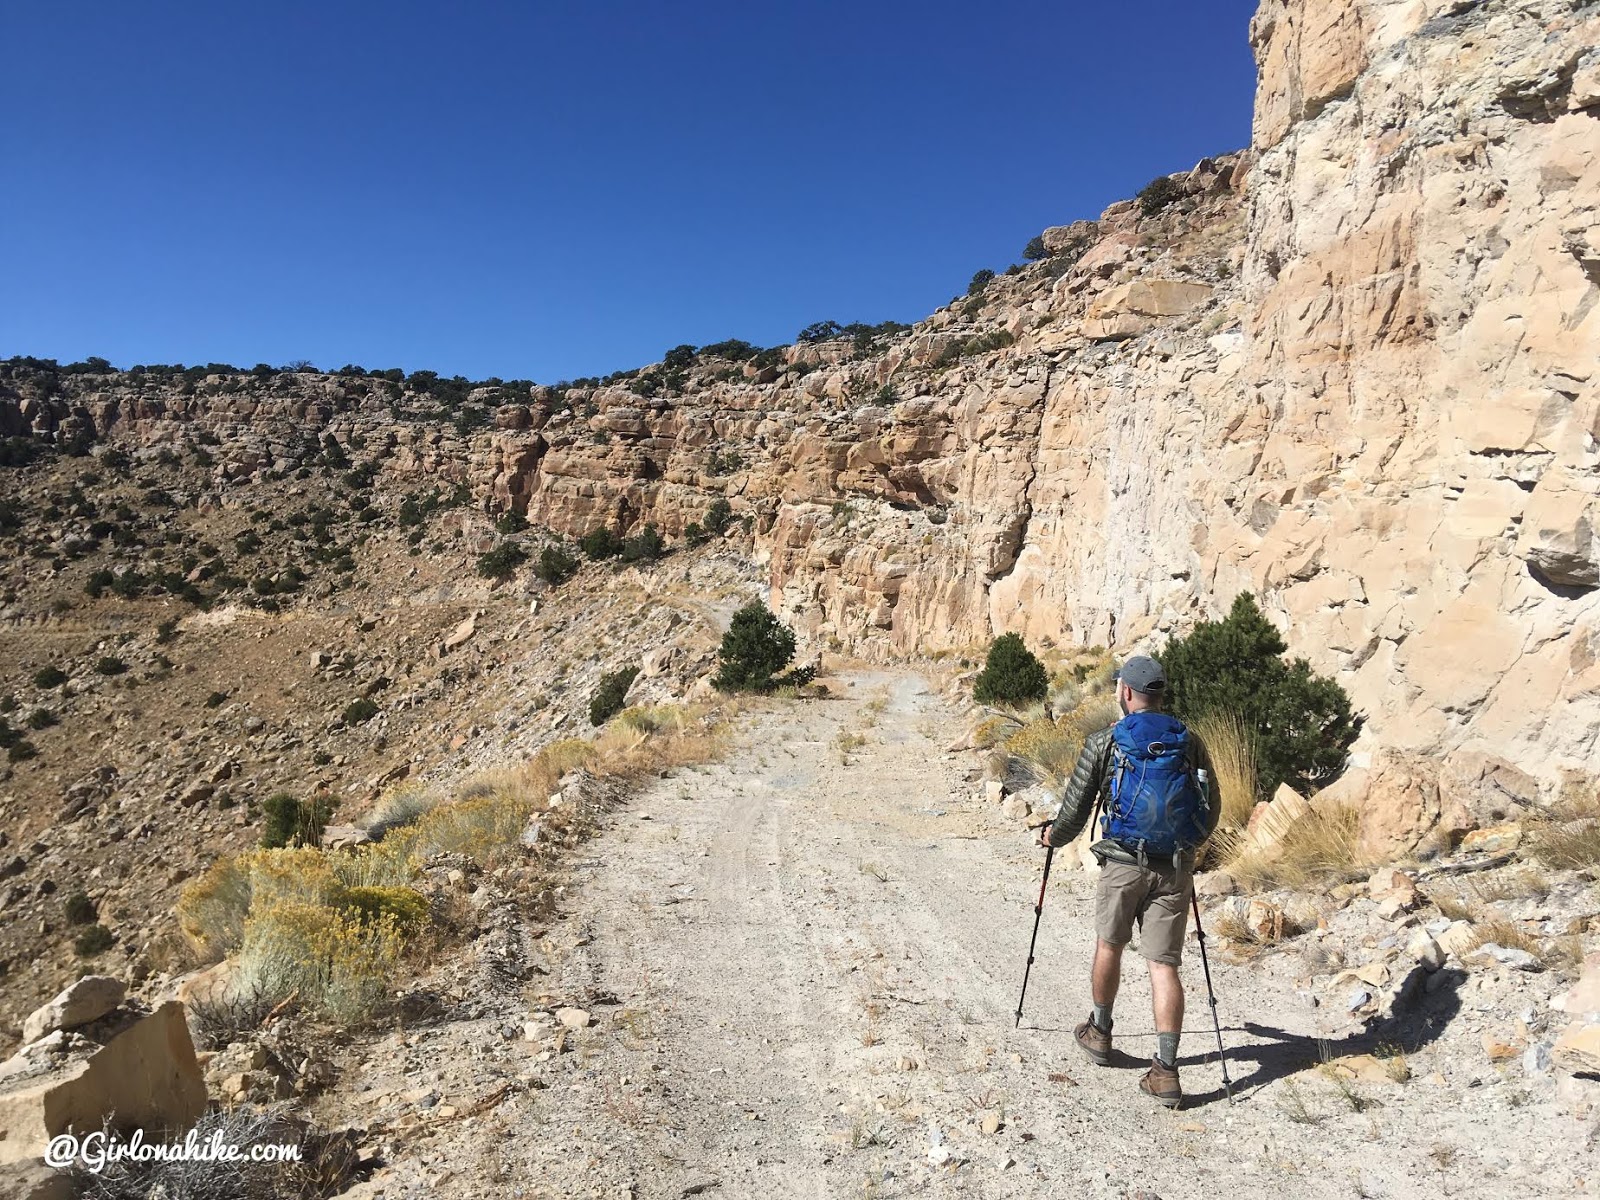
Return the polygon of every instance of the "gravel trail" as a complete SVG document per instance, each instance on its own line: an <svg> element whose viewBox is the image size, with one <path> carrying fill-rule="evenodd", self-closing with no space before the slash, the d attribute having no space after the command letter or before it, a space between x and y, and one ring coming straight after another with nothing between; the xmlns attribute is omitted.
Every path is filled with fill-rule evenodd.
<svg viewBox="0 0 1600 1200"><path fill-rule="evenodd" d="M980 798L970 756L945 753L962 719L916 675L866 672L832 682L835 699L771 705L750 718L725 762L675 773L646 789L590 847L569 905L567 946L542 986L591 1009L596 1024L577 1033L528 1103L438 1155L444 1186L479 1158L495 1172L476 1186L486 1194L547 1197L730 1198L1209 1196L1243 1185L1268 1196L1556 1195L1543 1159L1568 1131L1539 1103L1517 1108L1479 1101L1439 1046L1411 1048L1412 1081L1365 1080L1343 1090L1315 1068L1320 1053L1338 1055L1372 1047L1317 1040L1318 1020L1290 953L1213 964L1238 1103L1225 1103L1192 930L1184 967L1190 1006L1180 1062L1188 1102L1175 1113L1158 1108L1136 1089L1155 1042L1143 961L1129 950L1117 1010L1118 1064L1098 1069L1076 1051L1070 1030L1086 1011L1093 883L1081 870L1058 869L1051 881L1023 1023L1012 1025L1044 853ZM863 744L842 750L840 734L860 734Z"/></svg>

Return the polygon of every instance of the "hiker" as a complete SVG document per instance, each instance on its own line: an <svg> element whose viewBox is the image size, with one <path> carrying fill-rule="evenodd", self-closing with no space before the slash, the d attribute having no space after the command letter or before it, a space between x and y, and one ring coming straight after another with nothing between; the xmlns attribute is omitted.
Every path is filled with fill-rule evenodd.
<svg viewBox="0 0 1600 1200"><path fill-rule="evenodd" d="M1207 796L1212 767L1202 744L1182 723L1161 711L1167 681L1161 665L1146 655L1129 658L1117 674L1117 698L1124 718L1087 738L1053 823L1040 829L1039 842L1049 848L1071 844L1094 814L1103 810L1100 839L1090 848L1102 866L1096 897L1096 947L1092 970L1092 1011L1075 1030L1075 1040L1091 1060L1102 1066L1111 1064L1113 1006L1120 982L1122 952L1138 923L1141 954L1148 960L1158 1047L1139 1088L1168 1108L1183 1101L1176 1060L1186 1001L1178 970L1192 894L1195 850L1215 829L1219 813Z"/></svg>

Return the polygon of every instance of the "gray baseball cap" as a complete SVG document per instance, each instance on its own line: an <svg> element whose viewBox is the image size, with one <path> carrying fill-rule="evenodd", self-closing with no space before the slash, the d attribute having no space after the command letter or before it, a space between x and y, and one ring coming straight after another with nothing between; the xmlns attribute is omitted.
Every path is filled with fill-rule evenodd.
<svg viewBox="0 0 1600 1200"><path fill-rule="evenodd" d="M1147 656L1140 655L1131 657L1124 663L1118 672L1118 679L1129 686L1133 691L1143 694L1162 695L1166 689L1167 683L1165 674L1159 663Z"/></svg>

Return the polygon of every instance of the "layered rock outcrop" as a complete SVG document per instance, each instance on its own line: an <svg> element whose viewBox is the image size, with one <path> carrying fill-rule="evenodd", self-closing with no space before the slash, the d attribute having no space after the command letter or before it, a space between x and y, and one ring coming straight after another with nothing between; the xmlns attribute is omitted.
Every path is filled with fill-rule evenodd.
<svg viewBox="0 0 1600 1200"><path fill-rule="evenodd" d="M777 607L809 634L879 656L974 645L1005 629L1065 641L1147 647L1252 589L1283 629L1292 651L1343 682L1369 719L1357 765L1437 795L1431 763L1454 775L1523 772L1548 790L1567 770L1600 773L1600 237L1600 14L1574 0L1265 0L1250 30L1261 73L1252 147L1171 179L1164 203L1115 205L1099 218L1045 231L1046 260L995 280L977 300L960 299L906 332L788 347L778 361L702 357L691 369L528 393L499 404L489 428L451 427L397 386L303 374L258 387L208 380L193 397L128 393L126 378L79 383L74 394L41 398L15 389L0 430L120 438L149 447L202 427L218 439L217 487L245 472L293 469L326 442L379 449L386 472L469 489L480 502L570 535L607 523L681 531L723 495L752 523Z"/></svg>

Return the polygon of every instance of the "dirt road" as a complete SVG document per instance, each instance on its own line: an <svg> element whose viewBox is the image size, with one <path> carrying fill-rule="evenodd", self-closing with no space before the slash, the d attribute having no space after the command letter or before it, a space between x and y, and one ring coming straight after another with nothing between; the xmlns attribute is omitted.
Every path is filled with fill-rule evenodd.
<svg viewBox="0 0 1600 1200"><path fill-rule="evenodd" d="M1313 1070L1318 1012L1295 984L1293 958L1214 966L1240 1103L1224 1103L1194 943L1184 965L1191 1007L1180 1060L1189 1102L1177 1113L1159 1109L1136 1089L1155 1042L1142 961L1130 953L1116 1016L1120 1064L1097 1069L1076 1051L1069 1030L1085 1013L1092 885L1082 871L1061 869L1051 883L1023 1027L1012 1025L1043 853L978 797L969 756L943 753L959 719L917 676L864 674L834 684L838 699L778 706L753 718L726 762L678 773L645 791L590 848L567 925L569 948L543 986L587 1005L597 1020L546 1068L548 1085L432 1156L436 1192L465 1171L491 1170L494 1195L569 1197L881 1197L1210 1196L1242 1184L1272 1196L1542 1195L1536 1110L1471 1111L1424 1058L1411 1084L1362 1084L1344 1094Z"/></svg>

